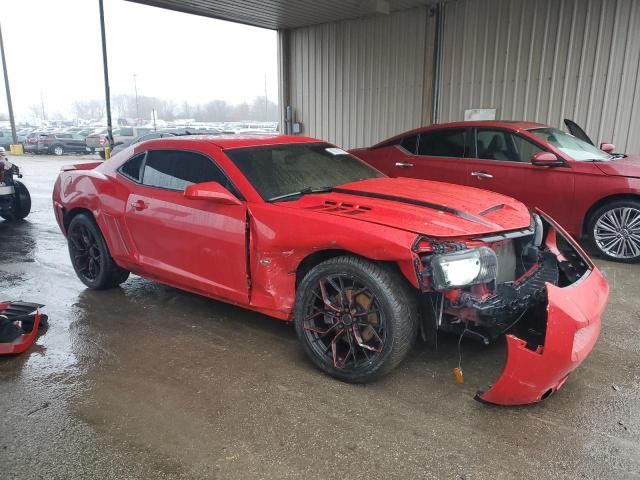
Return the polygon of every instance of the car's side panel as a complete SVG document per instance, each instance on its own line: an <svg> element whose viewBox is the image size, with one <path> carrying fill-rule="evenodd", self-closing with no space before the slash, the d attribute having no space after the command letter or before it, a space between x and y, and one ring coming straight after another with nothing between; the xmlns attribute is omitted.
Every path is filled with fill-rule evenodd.
<svg viewBox="0 0 640 480"><path fill-rule="evenodd" d="M510 196L524 203L531 208L539 208L548 213L575 236L576 215L574 204L574 172L569 166L561 167L545 167L535 166L527 162L521 162L477 159L466 159L471 171L477 175L472 176L470 185Z"/></svg>
<svg viewBox="0 0 640 480"><path fill-rule="evenodd" d="M572 162L572 168L576 171L575 180L576 183L575 188L576 193L573 208L575 216L575 230L578 236L582 233L582 229L588 219L586 217L592 207L603 199L621 195L632 195L640 198L640 178L633 178L617 176L602 175L598 167L599 164L590 162ZM573 235L573 229L566 228Z"/></svg>
<svg viewBox="0 0 640 480"><path fill-rule="evenodd" d="M414 262L416 258L410 248L416 238L416 234L388 227L332 215L287 208L276 204L256 203L249 206L251 239L250 262L252 287L251 304L254 308L277 311L282 318L289 318L295 302L296 271L301 262L310 255L323 251L344 251L373 260L388 261L397 264L409 283L418 288Z"/></svg>

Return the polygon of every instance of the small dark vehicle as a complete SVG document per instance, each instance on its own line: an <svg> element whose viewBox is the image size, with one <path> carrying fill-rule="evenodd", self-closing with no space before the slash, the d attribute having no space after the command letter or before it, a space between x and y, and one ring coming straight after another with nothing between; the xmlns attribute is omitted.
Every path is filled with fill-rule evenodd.
<svg viewBox="0 0 640 480"><path fill-rule="evenodd" d="M9 221L21 220L29 215L31 208L31 198L28 190L22 182L14 179L14 176L22 178L18 167L13 164L9 170L2 167L2 158L0 158L0 217Z"/></svg>

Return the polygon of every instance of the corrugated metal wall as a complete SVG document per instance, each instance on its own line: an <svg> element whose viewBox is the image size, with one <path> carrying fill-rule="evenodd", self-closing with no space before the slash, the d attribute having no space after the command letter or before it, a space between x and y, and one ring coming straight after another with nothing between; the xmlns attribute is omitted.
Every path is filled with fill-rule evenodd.
<svg viewBox="0 0 640 480"><path fill-rule="evenodd" d="M426 6L383 15L378 15L359 19L295 29L288 32L288 55L285 63L289 88L282 95L294 109L295 119L303 124L303 134L324 139L346 148L370 145L392 135L417 126L431 119L431 91L433 60L433 18L429 16Z"/></svg>
<svg viewBox="0 0 640 480"><path fill-rule="evenodd" d="M467 108L497 108L498 119L524 119L560 126L563 118L571 118L583 127L594 141L613 141L619 151L640 152L640 0L455 0L445 5L444 41L440 122L462 120Z"/></svg>

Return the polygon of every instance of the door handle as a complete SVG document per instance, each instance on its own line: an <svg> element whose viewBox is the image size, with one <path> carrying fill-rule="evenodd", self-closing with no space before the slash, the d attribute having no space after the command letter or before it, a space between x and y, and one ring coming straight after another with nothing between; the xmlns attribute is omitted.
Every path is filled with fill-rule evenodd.
<svg viewBox="0 0 640 480"><path fill-rule="evenodd" d="M473 172L469 175L482 179L482 178L486 179L490 179L493 178L493 175L483 172Z"/></svg>
<svg viewBox="0 0 640 480"><path fill-rule="evenodd" d="M144 209L148 208L148 204L141 200L136 200L138 201L132 202L130 204L135 210L140 211L144 210Z"/></svg>
<svg viewBox="0 0 640 480"><path fill-rule="evenodd" d="M414 165L413 163L403 162L396 162L395 165L397 167L406 168L415 166Z"/></svg>

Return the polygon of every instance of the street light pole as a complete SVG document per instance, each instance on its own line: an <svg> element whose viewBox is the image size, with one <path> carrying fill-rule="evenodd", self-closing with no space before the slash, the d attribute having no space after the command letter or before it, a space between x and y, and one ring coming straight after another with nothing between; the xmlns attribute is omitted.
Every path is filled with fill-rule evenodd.
<svg viewBox="0 0 640 480"><path fill-rule="evenodd" d="M12 134L13 144L17 144L17 137L14 117L11 96L5 55L4 48L1 26L0 27L0 49L2 60L7 102L8 104L8 110Z"/></svg>
<svg viewBox="0 0 640 480"><path fill-rule="evenodd" d="M113 146L113 133L111 113L110 94L107 54L106 40L104 16L103 0L99 0L99 10L101 33L104 75L105 97L107 120L107 135L109 142L109 146Z"/></svg>
<svg viewBox="0 0 640 480"><path fill-rule="evenodd" d="M139 110L138 96L137 85L136 75L135 73L133 74L134 84L135 97L136 107L136 123L137 125L140 117Z"/></svg>

